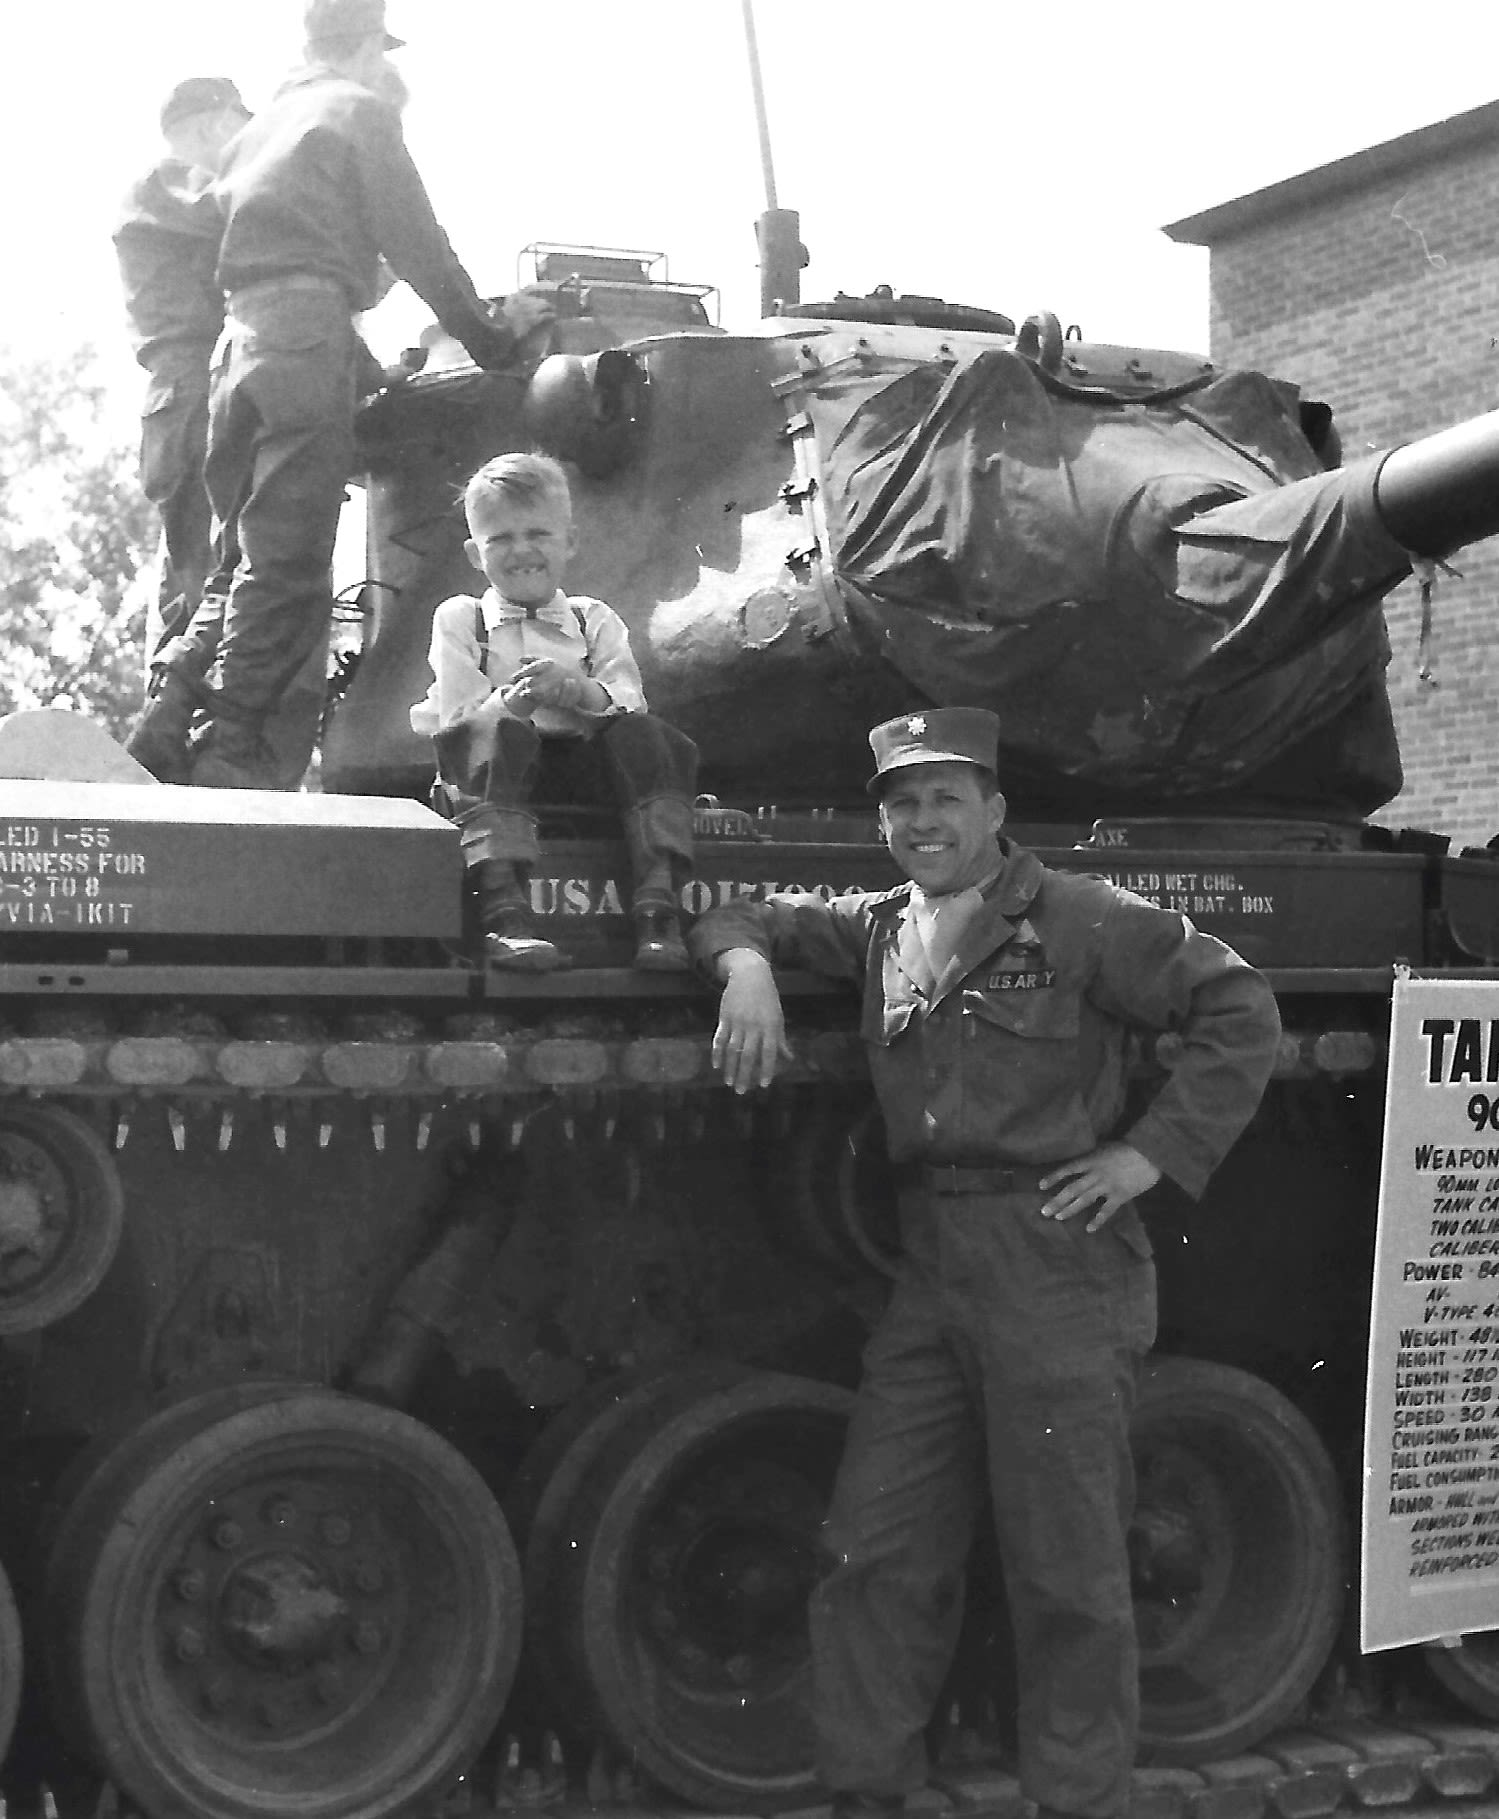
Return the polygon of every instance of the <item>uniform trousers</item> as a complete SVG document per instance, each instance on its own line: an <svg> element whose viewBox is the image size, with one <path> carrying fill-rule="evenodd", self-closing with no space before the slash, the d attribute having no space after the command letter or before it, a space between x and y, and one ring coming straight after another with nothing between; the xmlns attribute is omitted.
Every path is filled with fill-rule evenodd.
<svg viewBox="0 0 1499 1819"><path fill-rule="evenodd" d="M230 295L227 354L212 389L206 474L210 501L226 547L238 552L215 663L216 715L260 729L302 676L323 673L332 609L330 573L339 516L353 460L358 346L347 297L333 281L294 276L253 285ZM316 726L308 727L306 761Z"/></svg>
<svg viewBox="0 0 1499 1819"><path fill-rule="evenodd" d="M897 1795L920 1787L928 1773L923 1735L952 1660L961 1623L966 1559L988 1488L1013 1626L1020 1693L1018 1724L1021 1791L1040 1805L1095 1819L1114 1819L1128 1806L1138 1719L1138 1667L1126 1542L1135 1494L1128 1434L1139 1370L1156 1332L1155 1266L1112 1227L1088 1235L1084 1219L1043 1220L1039 1191L935 1194L917 1188L901 1193L904 1264L889 1308L872 1339L824 1536L831 1565L810 1603L815 1722L821 1775L830 1789Z"/></svg>
<svg viewBox="0 0 1499 1819"><path fill-rule="evenodd" d="M157 509L162 523L157 597L148 610L147 663L165 640L181 631L196 608L213 565L210 506L205 481L212 342L179 339L157 345L150 351L150 377L143 411L139 466L141 489Z"/></svg>

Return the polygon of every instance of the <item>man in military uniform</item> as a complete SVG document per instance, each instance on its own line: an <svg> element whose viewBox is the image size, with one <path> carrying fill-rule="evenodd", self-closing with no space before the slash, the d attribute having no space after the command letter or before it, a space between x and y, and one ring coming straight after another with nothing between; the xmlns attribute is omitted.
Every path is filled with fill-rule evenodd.
<svg viewBox="0 0 1499 1819"><path fill-rule="evenodd" d="M159 588L148 625L147 656L152 657L164 637L182 629L197 605L212 565L209 504L204 479L211 355L223 324L223 300L216 277L222 221L210 187L230 140L250 117L233 82L221 77L191 77L175 85L162 107L161 128L169 154L129 190L114 237L135 356L150 376L143 412L140 471L142 489L160 512L162 528Z"/></svg>
<svg viewBox="0 0 1499 1819"><path fill-rule="evenodd" d="M714 1061L737 1092L770 1082L787 1051L772 959L862 983L862 1025L898 1188L904 1258L891 1303L865 1354L865 1372L825 1532L830 1568L812 1598L811 1625L819 1767L839 1814L896 1812L926 1776L923 1733L951 1661L961 1617L964 1568L987 1474L1018 1656L1020 1785L1042 1814L1115 1819L1127 1806L1138 1719L1137 1658L1125 1537L1135 1495L1128 1432L1138 1371L1156 1331L1154 1264L1134 1201L1164 1174L1194 1198L1255 1111L1278 1048L1279 1018L1267 983L1218 940L1105 880L1053 871L1001 834L1006 808L996 780L998 720L983 709L914 712L872 732L882 833L909 884L882 894L738 902L703 916L691 935L695 956L724 986ZM1179 1032L1181 1053L1147 1110L1125 1121L1125 1053L1133 1029Z"/></svg>
<svg viewBox="0 0 1499 1819"><path fill-rule="evenodd" d="M297 754L268 749L262 730L298 676L316 669L332 619L329 574L340 508L352 464L358 344L352 317L374 302L380 257L419 294L480 366L497 368L515 361L520 339L550 308L533 297L511 298L498 317L480 299L439 226L402 136L399 111L385 95L387 52L401 43L386 32L384 0L310 0L306 12L307 60L235 142L216 187L225 222L217 276L227 296L227 349L211 402L207 481L227 550L238 554L215 653L207 735L196 751L190 781L217 787L294 787L311 752L314 724ZM170 658L150 719L184 738L201 690L192 676L214 645L208 605Z"/></svg>

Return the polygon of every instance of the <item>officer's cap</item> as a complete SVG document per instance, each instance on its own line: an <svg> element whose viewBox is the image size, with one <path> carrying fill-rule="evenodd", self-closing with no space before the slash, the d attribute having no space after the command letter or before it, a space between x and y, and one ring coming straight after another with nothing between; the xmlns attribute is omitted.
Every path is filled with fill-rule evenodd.
<svg viewBox="0 0 1499 1819"><path fill-rule="evenodd" d="M171 91L162 106L160 121L163 132L169 131L181 121L196 114L216 112L227 107L234 107L248 115L248 110L234 82L226 78L197 76L180 81Z"/></svg>
<svg viewBox="0 0 1499 1819"><path fill-rule="evenodd" d="M923 764L959 762L972 764L997 775L999 716L983 708L953 707L921 709L882 723L870 732L869 741L878 768L865 787L872 796L880 794L890 772Z"/></svg>
<svg viewBox="0 0 1499 1819"><path fill-rule="evenodd" d="M305 34L308 44L315 47L331 40L351 43L376 33L385 33L385 50L401 48L405 41L386 32L385 0L308 0L305 15Z"/></svg>

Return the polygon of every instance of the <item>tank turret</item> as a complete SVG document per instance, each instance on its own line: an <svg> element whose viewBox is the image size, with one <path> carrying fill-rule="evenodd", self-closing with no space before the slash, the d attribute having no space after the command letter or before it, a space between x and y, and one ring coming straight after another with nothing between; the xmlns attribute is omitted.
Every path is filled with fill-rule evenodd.
<svg viewBox="0 0 1499 1819"><path fill-rule="evenodd" d="M787 803L858 798L863 728L917 703L986 705L1001 715L1003 765L1014 812L1029 819L1161 812L1190 800L1203 813L1366 814L1395 795L1402 777L1383 675L1389 652L1378 604L1420 556L1436 556L1499 527L1493 472L1499 429L1489 418L1407 449L1342 467L1329 412L1285 382L1171 353L1090 345L1048 315L1024 321L882 289L867 297L797 305L741 336L676 325L663 289L663 334L600 351L601 321L561 292L557 350L531 375L486 375L442 362L372 405L362 423L370 497L373 613L362 666L335 719L324 758L334 788L408 790L430 771L428 753L406 728L405 706L423 692L430 609L448 593L473 589L454 492L469 470L494 451L538 442L576 465L582 545L572 584L609 600L628 620L653 705L698 741L708 790Z"/></svg>

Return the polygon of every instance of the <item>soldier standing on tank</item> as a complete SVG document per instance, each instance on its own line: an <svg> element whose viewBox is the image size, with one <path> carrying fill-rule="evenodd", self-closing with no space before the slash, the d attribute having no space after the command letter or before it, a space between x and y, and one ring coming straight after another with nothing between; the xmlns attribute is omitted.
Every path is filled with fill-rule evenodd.
<svg viewBox="0 0 1499 1819"><path fill-rule="evenodd" d="M1053 871L1001 834L1006 806L997 784L997 717L981 709L931 709L882 724L871 734L882 835L909 883L887 893L740 901L705 915L691 933L694 956L725 984L713 1057L735 1091L769 1084L787 1050L772 958L862 984L863 1028L898 1189L904 1258L890 1306L873 1337L825 1532L830 1568L812 1597L811 1624L818 1762L838 1815L897 1813L928 1773L923 1735L957 1644L966 1556L987 1478L1016 1641L1021 1791L1047 1816L1116 1819L1128 1809L1138 1718L1138 1666L1126 1541L1135 1491L1128 1433L1138 1373L1156 1332L1156 1292L1149 1240L1133 1202L1165 1174L1194 1198L1253 1114L1271 1070L1280 1034L1275 999L1261 975L1186 919L1099 879ZM1179 1032L1181 1055L1144 1113L1126 1115L1126 1045L1135 1030Z"/></svg>
<svg viewBox="0 0 1499 1819"><path fill-rule="evenodd" d="M217 278L227 297L227 347L211 402L207 480L226 551L237 555L219 637L210 597L163 667L163 686L147 710L142 731L183 744L200 698L202 670L213 662L207 731L192 763L191 782L218 787L295 787L312 749L312 724L299 754L269 751L262 730L293 683L325 650L331 616L330 569L340 507L352 465L357 358L354 316L374 300L380 257L419 294L480 366L494 369L514 362L522 335L545 320L551 306L533 297L510 298L498 317L479 297L439 226L403 139L398 108L380 94L397 40L386 33L384 0L310 0L306 13L307 60L236 142L215 189L225 218Z"/></svg>
<svg viewBox="0 0 1499 1819"><path fill-rule="evenodd" d="M135 357L150 376L143 409L140 469L141 488L160 513L162 530L158 592L148 617L148 663L164 639L182 630L198 604L212 566L211 515L204 479L211 356L224 322L223 298L215 278L223 223L210 186L230 140L251 117L234 83L225 78L198 76L179 82L167 97L159 119L168 154L128 191L114 237Z"/></svg>

